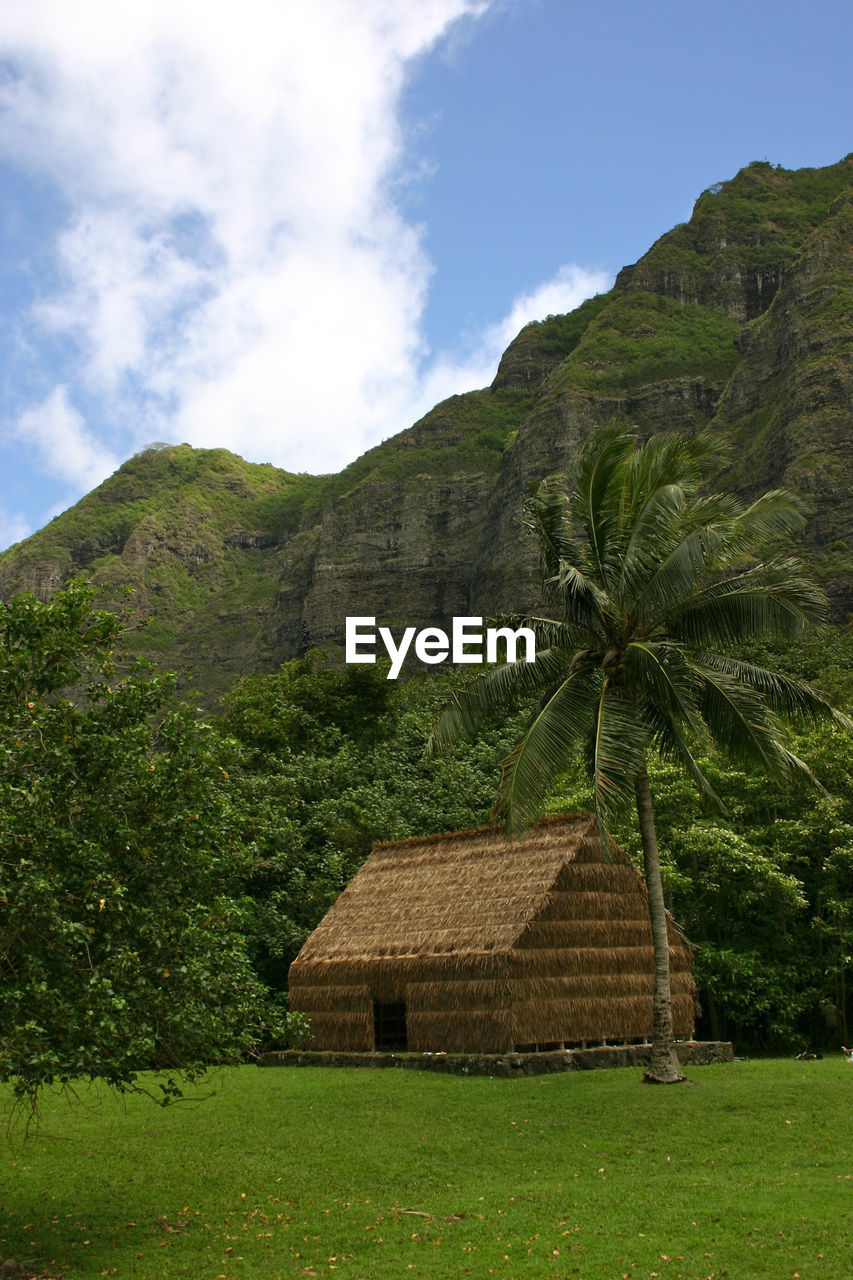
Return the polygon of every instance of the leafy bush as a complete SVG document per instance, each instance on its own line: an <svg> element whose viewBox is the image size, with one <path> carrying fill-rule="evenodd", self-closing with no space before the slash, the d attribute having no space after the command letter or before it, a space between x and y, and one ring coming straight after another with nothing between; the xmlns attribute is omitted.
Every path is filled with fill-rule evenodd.
<svg viewBox="0 0 853 1280"><path fill-rule="evenodd" d="M101 1077L120 1089L133 1085L138 1072L149 1067L195 1075L210 1061L236 1061L251 1049L264 1019L264 990L250 967L242 934L247 914L238 894L249 869L224 783L223 744L186 704L175 701L172 678L136 670L121 676L115 657L122 621L111 613L92 611L92 589L74 582L44 605L25 594L0 607L0 1079L13 1081L19 1093L34 1100L43 1085L80 1076Z"/></svg>

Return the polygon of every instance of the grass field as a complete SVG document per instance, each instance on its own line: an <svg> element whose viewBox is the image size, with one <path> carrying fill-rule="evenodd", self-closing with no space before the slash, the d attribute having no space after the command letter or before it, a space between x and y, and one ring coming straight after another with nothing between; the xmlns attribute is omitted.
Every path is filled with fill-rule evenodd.
<svg viewBox="0 0 853 1280"><path fill-rule="evenodd" d="M144 1098L115 1099L103 1090L84 1090L75 1104L53 1097L45 1102L38 1133L25 1139L18 1126L0 1146L0 1256L69 1280L97 1276L269 1280L308 1276L369 1280L397 1277L494 1277L504 1280L626 1277L847 1280L853 1275L853 1068L838 1058L814 1062L760 1061L692 1069L689 1085L645 1087L634 1070L583 1072L516 1080L464 1078L408 1071L240 1068L211 1078L212 1096L160 1109Z"/></svg>

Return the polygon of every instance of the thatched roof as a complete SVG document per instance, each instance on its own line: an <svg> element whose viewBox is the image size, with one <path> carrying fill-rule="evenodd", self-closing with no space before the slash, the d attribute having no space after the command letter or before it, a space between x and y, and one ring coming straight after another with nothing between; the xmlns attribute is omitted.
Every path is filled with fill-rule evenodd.
<svg viewBox="0 0 853 1280"><path fill-rule="evenodd" d="M598 916L597 904L588 895L623 893L627 870L632 887L639 892L642 882L624 852L614 849L610 866L602 856L596 825L589 815L549 818L527 831L520 840L510 841L499 828L491 827L376 845L364 865L303 946L297 964L321 961L357 961L398 956L457 956L507 951L515 945L527 925L548 905L561 869L569 862L592 864L574 869L571 881L576 900L572 915ZM605 917L611 918L617 904L610 899Z"/></svg>

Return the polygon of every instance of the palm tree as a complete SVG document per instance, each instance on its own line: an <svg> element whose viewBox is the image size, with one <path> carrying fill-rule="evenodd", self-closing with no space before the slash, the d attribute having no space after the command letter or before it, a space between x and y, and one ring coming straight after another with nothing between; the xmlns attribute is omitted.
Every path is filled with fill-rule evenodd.
<svg viewBox="0 0 853 1280"><path fill-rule="evenodd" d="M772 490L747 506L728 495L703 493L703 486L723 462L719 448L705 433L687 439L663 434L639 445L625 430L613 429L593 437L580 459L570 494L559 480L546 481L526 506L524 523L538 537L544 598L555 617L524 618L537 637L536 660L492 667L453 696L434 727L427 751L431 753L478 730L485 719L521 704L531 708L524 734L502 764L494 814L513 833L540 815L553 784L581 752L593 785L595 810L605 849L609 849L608 825L621 811L635 810L641 836L654 947L653 1049L646 1079L666 1083L684 1079L673 1045L667 926L647 762L650 752L680 762L707 801L723 806L696 760L698 748L714 743L738 761L768 773L812 773L789 749L781 716L853 725L805 684L728 655L741 641L760 634L792 638L824 618L824 598L792 558L755 556L762 548L802 527L804 505L790 493Z"/></svg>

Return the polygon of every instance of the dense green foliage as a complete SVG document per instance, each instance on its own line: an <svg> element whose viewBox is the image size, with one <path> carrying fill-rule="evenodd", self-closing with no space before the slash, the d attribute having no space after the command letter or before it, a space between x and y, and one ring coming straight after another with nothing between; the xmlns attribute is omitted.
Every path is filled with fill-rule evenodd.
<svg viewBox="0 0 853 1280"><path fill-rule="evenodd" d="M121 554L131 533L144 540L146 532L158 536L164 519L188 514L196 540L200 542L210 527L225 525L252 529L263 528L269 511L291 503L311 478L293 475L272 466L251 464L223 449L197 450L187 445L148 448L128 459L114 476L40 531L18 552L27 562L53 556L63 563L78 569L100 566L101 557Z"/></svg>
<svg viewBox="0 0 853 1280"><path fill-rule="evenodd" d="M25 585L40 593L43 581L61 582L83 572L97 584L117 589L120 606L132 607L137 625L124 641L125 647L190 676L211 707L234 679L234 670L270 669L282 656L281 625L299 635L299 601L292 602L294 616L281 618L279 595L282 584L281 546L293 541L297 594L303 590L324 512L362 487L370 510L378 500L398 502L399 492L427 475L446 485L466 476L496 475L508 440L530 407L530 393L509 389L450 397L404 435L381 443L334 476L295 475L266 464L251 464L223 449L193 449L187 445L150 447L128 460L102 485L20 545L0 555L0 595L10 595ZM221 669L223 651L230 660L230 670Z"/></svg>
<svg viewBox="0 0 853 1280"><path fill-rule="evenodd" d="M421 758L425 739L448 695L464 677L448 671L396 685L385 680L383 667L352 667L336 674L314 656L285 665L277 675L246 678L227 699L220 728L241 743L229 766L233 807L241 816L241 837L255 849L249 944L261 975L277 989L285 984L287 966L304 938L367 855L372 841L480 825L489 819L500 764L517 730L493 723L475 743L428 763ZM828 790L823 796L806 783L775 783L763 769L746 769L704 750L697 763L725 804L725 812L709 811L676 765L650 760L667 903L696 947L695 971L700 994L699 1035L734 1039L741 1049L775 1050L847 1044L853 1015L850 986L853 951L853 785L847 765L849 745L843 732L824 728L798 729L792 745ZM853 706L853 639L827 633L814 641L750 651L748 657L814 684L843 710ZM571 766L550 797L548 811L589 811L595 800L580 765ZM630 822L615 822L617 840L640 860L639 838Z"/></svg>
<svg viewBox="0 0 853 1280"><path fill-rule="evenodd" d="M460 476L481 471L492 474L497 471L507 438L525 416L532 398L529 393L515 389L493 391L481 390L453 396L439 404L402 436L394 437L367 451L337 475L324 477L316 492L306 503L303 519L305 524L320 520L323 507L361 484L393 484L412 480L421 475Z"/></svg>
<svg viewBox="0 0 853 1280"><path fill-rule="evenodd" d="M285 987L288 966L306 936L365 859L373 842L481 825L489 821L498 762L510 743L504 732L434 762L423 759L424 744L439 707L458 677L451 672L402 684L387 681L387 664L352 666L339 673L328 668L321 653L286 663L276 675L243 678L224 700L219 730L233 741L229 784L234 810L240 814L242 841L252 850L255 869L249 885L254 914L250 944L259 972L276 990Z"/></svg>
<svg viewBox="0 0 853 1280"><path fill-rule="evenodd" d="M375 1280L473 1278L483 1280L622 1280L628 1277L703 1278L849 1280L851 1246L849 1103L852 1068L837 1057L818 1062L767 1061L695 1068L690 1090L639 1090L636 1070L588 1072L515 1080L442 1076L428 1072L242 1068L221 1073L218 1091L201 1106L184 1105L156 1113L133 1097L121 1106L100 1091L87 1092L85 1108L45 1099L42 1137L0 1146L0 1258L29 1259L32 1269L73 1280L101 1277L284 1280L315 1274Z"/></svg>
<svg viewBox="0 0 853 1280"><path fill-rule="evenodd" d="M529 322L514 340L505 357L511 368L525 358L537 361L559 363L568 357L581 340L594 317L609 304L609 295L596 295L583 302L571 312L561 315L549 315L545 320Z"/></svg>
<svg viewBox="0 0 853 1280"><path fill-rule="evenodd" d="M120 627L113 615L91 612L85 592L75 589L44 607L27 600L4 612L0 848L0 947L4 1072L26 1086L72 1074L101 1074L118 1083L149 1064L192 1066L246 1052L271 1018L264 987L282 998L290 959L376 841L479 825L489 820L499 766L518 732L514 725L488 725L478 741L431 762L422 758L425 738L461 674L446 670L403 683L388 682L382 665L333 671L318 653L235 685L214 728L174 699L169 678L138 673L121 678L112 665ZM809 786L772 783L763 771L738 768L705 751L697 762L727 806L724 815L708 813L678 769L664 762L650 763L668 904L695 944L701 1035L733 1037L742 1050L831 1046L850 1039L853 937L853 793L845 741L823 727L798 732L795 747L830 792L818 797ZM852 703L853 639L828 635L813 643L750 654L818 687L845 709ZM549 809L588 809L594 800L581 773L571 769L552 795ZM638 856L637 835L616 823L618 840Z"/></svg>
<svg viewBox="0 0 853 1280"><path fill-rule="evenodd" d="M164 556L157 583L176 607L198 607L213 587L218 591L229 582L228 557L211 562L208 548L238 530L259 537L259 546L270 545L320 521L324 508L361 483L392 483L425 473L443 475L496 470L507 438L529 407L530 396L512 389L491 395L481 391L453 397L438 406L412 430L423 435L438 425L442 439L432 448L422 439L419 448L401 447L398 437L371 449L338 474L323 476L290 473L267 464L252 464L223 449L194 449L187 445L149 447L126 461L114 476L15 550L20 567L52 560L64 571L91 570L103 581L133 582L133 555L118 562L130 537L143 548L148 540L156 547L171 540L198 544L204 551L191 573L184 567L182 579L172 581L179 568ZM197 598L179 596L194 587Z"/></svg>
<svg viewBox="0 0 853 1280"><path fill-rule="evenodd" d="M741 170L735 178L703 193L697 202L696 213L710 213L723 217L733 239L750 242L757 246L771 242L798 245L826 216L836 198L850 187L850 165L848 159L831 166L790 170L766 161L755 161Z"/></svg>
<svg viewBox="0 0 853 1280"><path fill-rule="evenodd" d="M509 745L500 737L433 764L422 759L428 729L453 675L401 685L386 680L387 665L331 671L320 653L287 664L275 675L244 678L231 690L216 729L199 719L194 706L175 701L172 677L136 671L121 676L115 651L123 626L116 614L91 611L91 590L75 584L44 605L24 596L3 607L0 715L2 818L0 825L0 1075L33 1094L53 1079L98 1075L121 1087L148 1065L192 1071L205 1062L231 1059L249 1052L260 1038L300 1033L281 1009L290 959L377 841L487 822L497 762Z"/></svg>
<svg viewBox="0 0 853 1280"><path fill-rule="evenodd" d="M621 281L636 287L638 282L669 276L679 280L687 295L720 302L728 296L736 276L762 276L770 282L792 261L810 235L827 218L835 200L851 187L851 166L848 159L826 168L790 170L762 161L749 164L732 179L709 188L697 199L691 220L660 238L639 263L624 270Z"/></svg>
<svg viewBox="0 0 853 1280"><path fill-rule="evenodd" d="M80 1077L102 1077L117 1087L128 1086L145 1067L192 1074L211 1061L238 1060L257 1040L265 993L251 969L241 933L244 912L236 897L248 867L223 784L222 745L188 707L174 701L171 679L135 671L121 676L114 651L122 624L115 614L91 611L91 589L74 583L45 605L26 595L0 606L0 1076L32 1099L46 1083Z"/></svg>
<svg viewBox="0 0 853 1280"><path fill-rule="evenodd" d="M644 292L612 297L608 306L600 310L560 369L557 385L561 390L570 388L603 394L683 376L702 377L711 382L725 383L739 361L734 339L740 326L735 320L717 310L694 303L686 304L664 296Z"/></svg>

